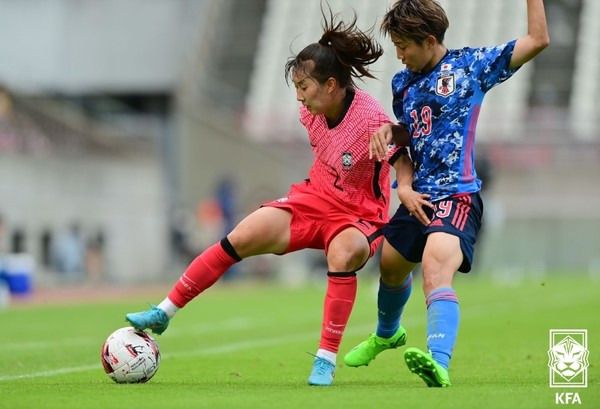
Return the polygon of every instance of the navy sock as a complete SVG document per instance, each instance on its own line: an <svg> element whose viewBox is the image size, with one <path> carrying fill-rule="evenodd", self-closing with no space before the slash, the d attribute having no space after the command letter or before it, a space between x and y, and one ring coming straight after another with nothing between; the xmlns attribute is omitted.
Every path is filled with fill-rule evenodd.
<svg viewBox="0 0 600 409"><path fill-rule="evenodd" d="M400 320L404 307L410 296L412 287L412 273L410 273L404 283L399 286L388 286L380 280L378 295L378 322L376 335L383 338L391 338L396 332L400 325Z"/></svg>
<svg viewBox="0 0 600 409"><path fill-rule="evenodd" d="M447 370L457 336L459 321L459 306L456 294L452 288L438 288L430 293L427 297L426 301L427 305L427 345L429 350L432 354L434 360Z"/></svg>

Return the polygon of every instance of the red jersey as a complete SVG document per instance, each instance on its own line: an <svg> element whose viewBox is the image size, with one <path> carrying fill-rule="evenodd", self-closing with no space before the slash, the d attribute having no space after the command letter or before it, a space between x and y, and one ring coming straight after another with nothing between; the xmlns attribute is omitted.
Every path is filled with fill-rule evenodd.
<svg viewBox="0 0 600 409"><path fill-rule="evenodd" d="M354 97L343 118L330 130L323 114L313 115L304 106L300 106L300 120L307 130L310 142L315 158L308 175L310 184L316 192L329 201L334 200L340 205L361 218L370 219L388 220L390 188L389 176L391 167L386 163L369 159L369 144L371 136L384 124L391 122L381 105L372 97L360 89L356 89Z"/></svg>

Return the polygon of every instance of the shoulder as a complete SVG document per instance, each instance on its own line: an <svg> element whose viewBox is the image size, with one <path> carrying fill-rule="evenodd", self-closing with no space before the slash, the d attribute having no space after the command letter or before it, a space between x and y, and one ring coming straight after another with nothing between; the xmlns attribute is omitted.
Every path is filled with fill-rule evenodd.
<svg viewBox="0 0 600 409"><path fill-rule="evenodd" d="M355 96L351 106L351 108L353 111L362 113L362 115L367 116L372 116L376 114L382 113L386 112L381 104L376 98L369 94L364 91L357 88L355 91Z"/></svg>
<svg viewBox="0 0 600 409"><path fill-rule="evenodd" d="M353 104L367 108L370 108L383 111L383 107L378 100L368 93L356 87L355 91L355 95L354 99Z"/></svg>
<svg viewBox="0 0 600 409"><path fill-rule="evenodd" d="M505 43L491 47L488 48L487 51L490 55L494 57L499 56L512 56L513 51L517 40L516 39Z"/></svg>
<svg viewBox="0 0 600 409"><path fill-rule="evenodd" d="M416 75L407 69L403 69L395 74L392 79L392 94L398 94L402 93L407 86Z"/></svg>
<svg viewBox="0 0 600 409"><path fill-rule="evenodd" d="M470 47L465 47L459 50L452 50L456 52L456 58L466 58L473 61L485 60L486 59L494 58L507 52L511 53L515 46L516 40L512 40L512 41L505 43L497 45L480 47L476 48Z"/></svg>
<svg viewBox="0 0 600 409"><path fill-rule="evenodd" d="M352 107L352 112L353 122L359 122L363 119L367 123L373 122L382 123L390 120L389 119L383 107L379 101L371 95L357 88L355 91L355 95Z"/></svg>
<svg viewBox="0 0 600 409"><path fill-rule="evenodd" d="M477 55L481 52L481 49L470 47L464 47L459 49L449 49L447 57L445 59L446 62L456 66L460 66L464 64L468 65L469 61L477 59Z"/></svg>
<svg viewBox="0 0 600 409"><path fill-rule="evenodd" d="M404 69L400 71L399 71L393 76L392 81L392 87L402 86L405 82L406 83L411 74L409 70L408 69Z"/></svg>

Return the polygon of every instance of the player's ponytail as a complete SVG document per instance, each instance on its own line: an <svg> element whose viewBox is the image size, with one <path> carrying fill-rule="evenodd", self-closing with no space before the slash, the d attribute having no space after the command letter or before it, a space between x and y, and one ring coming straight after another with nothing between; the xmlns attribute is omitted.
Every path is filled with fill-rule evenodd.
<svg viewBox="0 0 600 409"><path fill-rule="evenodd" d="M321 83L325 83L329 77L334 77L342 88L356 86L353 79L365 77L375 78L366 67L375 62L383 53L383 49L371 36L373 29L363 32L356 27L357 17L355 13L352 22L347 24L340 20L329 10L329 17L321 7L323 19L323 35L319 41L306 47L297 55L289 59L285 67L286 81L290 78L293 70L301 69L306 70L311 76ZM314 65L311 70L307 70L306 61L312 61Z"/></svg>

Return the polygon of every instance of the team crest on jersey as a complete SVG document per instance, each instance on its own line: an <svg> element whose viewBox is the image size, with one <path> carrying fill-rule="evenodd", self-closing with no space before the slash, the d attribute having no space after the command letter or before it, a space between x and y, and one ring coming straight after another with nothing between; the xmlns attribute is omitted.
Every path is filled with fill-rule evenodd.
<svg viewBox="0 0 600 409"><path fill-rule="evenodd" d="M353 163L352 153L350 152L343 152L342 155L342 164L344 168L348 169L352 167Z"/></svg>
<svg viewBox="0 0 600 409"><path fill-rule="evenodd" d="M445 74L438 77L436 84L436 91L435 89L436 94L445 97L451 95L455 90L455 80L454 73Z"/></svg>

